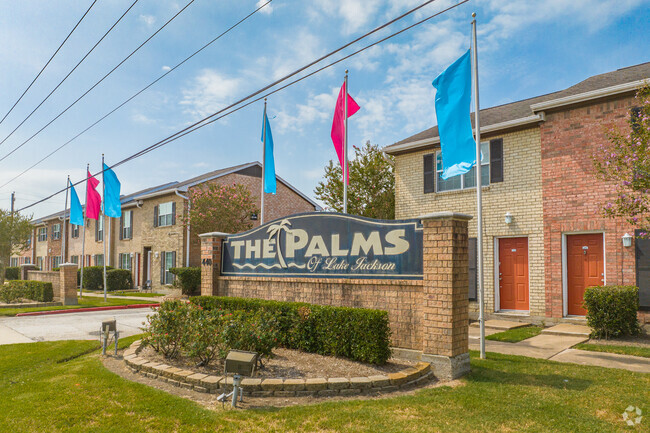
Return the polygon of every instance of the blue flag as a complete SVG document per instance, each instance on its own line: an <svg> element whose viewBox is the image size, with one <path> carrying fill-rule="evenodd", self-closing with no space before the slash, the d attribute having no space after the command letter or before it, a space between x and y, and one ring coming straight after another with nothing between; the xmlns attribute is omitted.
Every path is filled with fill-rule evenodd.
<svg viewBox="0 0 650 433"><path fill-rule="evenodd" d="M69 180L70 192L70 223L79 226L84 226L84 222L83 211L80 201L76 192L71 182Z"/></svg>
<svg viewBox="0 0 650 433"><path fill-rule="evenodd" d="M262 140L264 143L264 132L266 131L265 155L264 168L264 192L275 194L276 192L276 179L274 159L273 148L274 148L271 130L266 113L264 113L264 125L262 133Z"/></svg>
<svg viewBox="0 0 650 433"><path fill-rule="evenodd" d="M117 218L121 216L121 210L120 193L121 185L115 173L105 164L103 165L104 171L103 177L104 183L104 212L106 216Z"/></svg>
<svg viewBox="0 0 650 433"><path fill-rule="evenodd" d="M466 173L476 164L476 144L473 136L470 118L471 90L471 77L470 50L458 59L437 77L432 83L437 91L435 98L435 107L441 144L443 171L441 177L444 179Z"/></svg>

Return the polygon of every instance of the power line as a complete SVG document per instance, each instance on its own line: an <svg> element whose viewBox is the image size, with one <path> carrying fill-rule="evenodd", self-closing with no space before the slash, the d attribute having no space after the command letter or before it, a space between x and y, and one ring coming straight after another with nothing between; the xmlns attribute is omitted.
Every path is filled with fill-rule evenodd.
<svg viewBox="0 0 650 433"><path fill-rule="evenodd" d="M96 4L97 0L94 0L93 2L76 24L56 50L54 53L43 67L25 90L18 99L0 121L0 125L12 111L40 76L50 63L69 38L93 7Z"/></svg>
<svg viewBox="0 0 650 433"><path fill-rule="evenodd" d="M436 0L430 0L417 7L371 31L301 68L228 106L163 139L110 166L109 170L115 168L165 145L246 107L266 97L301 81L311 76L381 43L455 8L470 0L463 0L384 38L352 53L313 72L253 100L239 107L235 108L239 104L253 98L271 87L292 77L318 62L339 52L343 49L399 20ZM19 212L44 202L69 189L64 188L40 200L18 210ZM83 179L71 185L76 186L87 180ZM101 174L105 171L103 168L92 176ZM227 110L231 110L221 116L217 116Z"/></svg>
<svg viewBox="0 0 650 433"><path fill-rule="evenodd" d="M124 17L135 5L140 0L135 0L119 18L108 30L70 71L68 73L56 86L31 112L28 116L24 119L0 142L0 146L18 130L50 97L67 79L105 38L117 25Z"/></svg>
<svg viewBox="0 0 650 433"><path fill-rule="evenodd" d="M0 159L0 162L4 160L26 144L39 134L50 125L59 118L95 88L116 70L162 30L179 15L196 0L190 0L187 4L162 26L141 44L119 63L90 88L60 113L30 137Z"/></svg>
<svg viewBox="0 0 650 433"><path fill-rule="evenodd" d="M61 145L19 174L2 185L0 189L17 179L47 159L91 129L118 110L145 91L172 72L222 37L241 24L260 10L269 4L273 0L269 0L263 4L213 39L204 45L199 49L146 86L93 123L66 142Z"/></svg>

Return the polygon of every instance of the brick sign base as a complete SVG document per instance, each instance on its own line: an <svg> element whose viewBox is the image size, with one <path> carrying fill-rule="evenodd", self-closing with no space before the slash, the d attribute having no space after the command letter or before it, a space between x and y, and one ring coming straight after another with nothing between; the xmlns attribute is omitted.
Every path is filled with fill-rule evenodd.
<svg viewBox="0 0 650 433"><path fill-rule="evenodd" d="M450 212L438 212L421 217L423 225L423 280L415 280L247 277L220 275L221 252L222 242L228 235L223 233L208 233L201 235L201 253L202 271L201 294L205 296L226 296L309 303L325 305L379 309L388 311L392 333L392 342L397 355L430 363L437 377L445 379L457 378L469 372L468 337L468 243L467 224L471 216Z"/></svg>

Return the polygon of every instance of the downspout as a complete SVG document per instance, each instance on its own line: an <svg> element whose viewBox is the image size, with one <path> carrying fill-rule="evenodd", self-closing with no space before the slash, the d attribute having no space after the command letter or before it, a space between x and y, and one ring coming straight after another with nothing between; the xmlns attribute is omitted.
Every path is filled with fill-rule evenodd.
<svg viewBox="0 0 650 433"><path fill-rule="evenodd" d="M186 243L186 267L190 267L190 228L189 219L187 224ZM188 207L188 213L189 215L190 207L191 205L188 197L181 194L180 194L178 190L176 189L175 191L176 195L187 201Z"/></svg>

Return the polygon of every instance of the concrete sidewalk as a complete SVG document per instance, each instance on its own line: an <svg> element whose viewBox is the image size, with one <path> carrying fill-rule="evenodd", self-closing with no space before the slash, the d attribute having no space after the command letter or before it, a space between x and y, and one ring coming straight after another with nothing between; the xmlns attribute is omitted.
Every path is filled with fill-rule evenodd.
<svg viewBox="0 0 650 433"><path fill-rule="evenodd" d="M650 373L650 358L632 356L572 349L572 347L589 339L580 328L585 327L577 327L573 330L564 328L577 325L562 325L563 328L546 332L531 338L515 343L486 340L486 352L493 352L505 354L524 356L555 361L611 368L616 368L643 373ZM471 326L469 330L469 348L473 350L479 350L479 327ZM486 336L503 331L503 328L495 329L488 327L486 321Z"/></svg>

